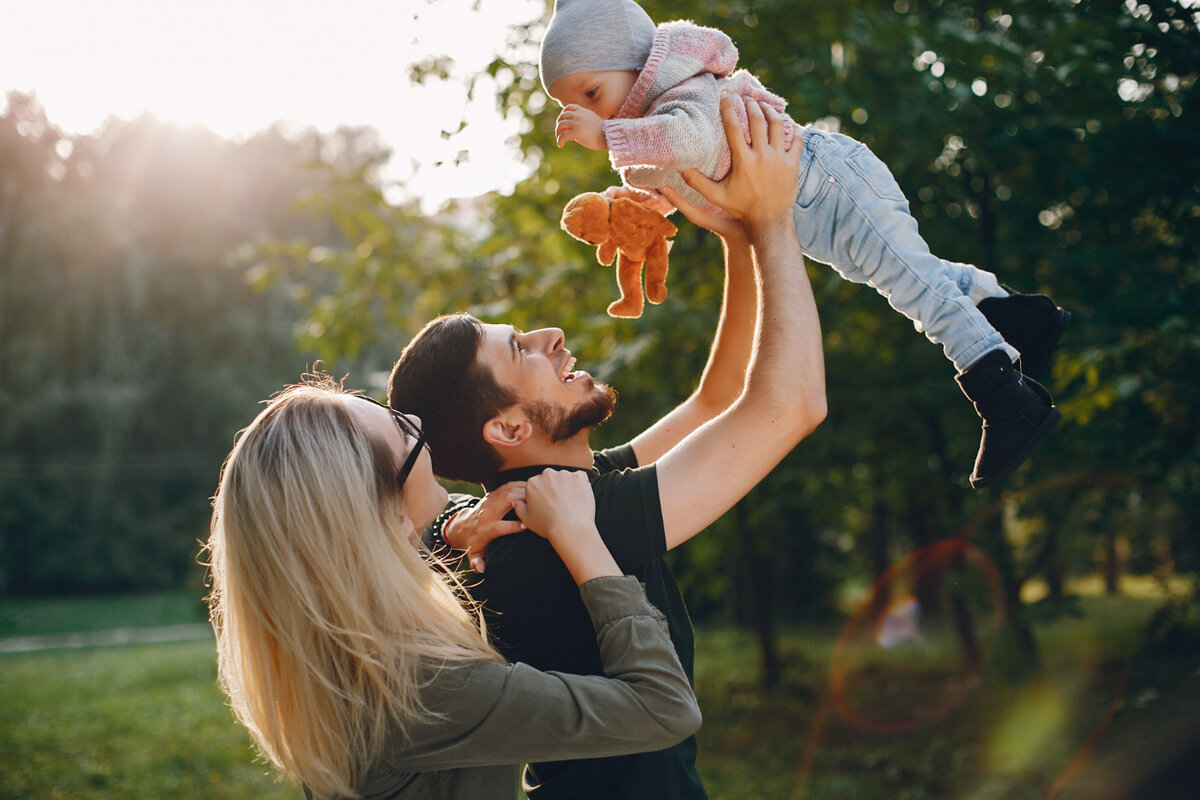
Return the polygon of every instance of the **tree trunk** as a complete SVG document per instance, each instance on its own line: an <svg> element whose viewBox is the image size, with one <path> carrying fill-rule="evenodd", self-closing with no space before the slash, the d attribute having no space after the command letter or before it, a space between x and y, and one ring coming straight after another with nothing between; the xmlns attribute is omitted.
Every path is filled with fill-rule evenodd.
<svg viewBox="0 0 1200 800"><path fill-rule="evenodd" d="M774 623L772 560L769 556L770 549L752 529L748 521L748 506L743 499L734 506L735 527L746 576L745 584L749 587L749 607L759 648L763 687L770 690L780 683L781 674Z"/></svg>
<svg viewBox="0 0 1200 800"><path fill-rule="evenodd" d="M1040 663L1040 654L1032 628L1025 615L1020 596L1020 577L1017 573L1012 548L1004 535L1002 516L998 515L980 526L979 532L985 537L980 542L991 557L999 575L1002 595L1000 601L1003 606L1011 648L1008 661L1009 671L1013 676L1027 676L1033 673Z"/></svg>
<svg viewBox="0 0 1200 800"><path fill-rule="evenodd" d="M982 672L984 662L975 629L975 623L961 588L961 581L953 579L955 575L962 573L965 567L965 554L961 547L956 549L950 560L950 568L946 574L954 580L950 592L950 600L951 612L957 635L965 669L973 676Z"/></svg>
<svg viewBox="0 0 1200 800"><path fill-rule="evenodd" d="M1106 595L1115 596L1119 594L1119 588L1121 568L1118 547L1118 538L1115 531L1110 530L1105 533L1105 556L1103 569Z"/></svg>

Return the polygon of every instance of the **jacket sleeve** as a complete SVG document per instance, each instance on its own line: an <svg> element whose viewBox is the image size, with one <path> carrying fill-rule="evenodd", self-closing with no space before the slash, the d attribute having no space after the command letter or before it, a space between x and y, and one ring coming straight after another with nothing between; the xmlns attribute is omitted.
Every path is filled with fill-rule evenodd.
<svg viewBox="0 0 1200 800"><path fill-rule="evenodd" d="M438 671L423 696L432 718L390 749L384 759L393 770L421 772L462 767L610 756L664 749L685 739L699 728L701 718L694 694L670 641L664 616L648 602L637 578L627 576L595 579L579 590L595 626L606 676L582 676L540 671L523 664L480 663Z"/></svg>

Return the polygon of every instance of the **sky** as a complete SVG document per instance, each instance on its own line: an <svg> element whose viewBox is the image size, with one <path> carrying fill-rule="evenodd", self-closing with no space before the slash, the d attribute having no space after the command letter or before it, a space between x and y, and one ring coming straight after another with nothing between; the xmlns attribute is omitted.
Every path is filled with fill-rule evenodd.
<svg viewBox="0 0 1200 800"><path fill-rule="evenodd" d="M409 82L409 65L431 54L452 56L457 74L478 73L503 46L510 24L537 19L546 6L539 0L119 0L0 0L0 29L5 31L0 54L0 95L15 90L36 94L51 121L68 133L90 133L111 115L129 119L147 111L166 121L202 124L224 137L244 137L281 120L330 131L340 125L370 125L394 151L389 177L401 181L429 212L451 197L473 197L493 189L506 190L528 174L506 141L517 135L518 121L500 119L488 83L481 84L469 105L459 83L414 88ZM441 131L457 129L465 108L468 125L461 134L446 140ZM451 166L461 150L469 153L465 165Z"/></svg>

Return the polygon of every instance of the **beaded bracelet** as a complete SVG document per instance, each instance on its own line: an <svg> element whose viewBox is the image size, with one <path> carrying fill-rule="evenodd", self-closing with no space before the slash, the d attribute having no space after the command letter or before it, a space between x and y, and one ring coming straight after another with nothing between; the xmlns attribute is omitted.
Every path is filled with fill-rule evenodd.
<svg viewBox="0 0 1200 800"><path fill-rule="evenodd" d="M444 538L444 529L451 518L462 510L476 506L482 499L477 497L470 497L451 502L446 507L431 524L431 536L435 549L444 546L453 550Z"/></svg>

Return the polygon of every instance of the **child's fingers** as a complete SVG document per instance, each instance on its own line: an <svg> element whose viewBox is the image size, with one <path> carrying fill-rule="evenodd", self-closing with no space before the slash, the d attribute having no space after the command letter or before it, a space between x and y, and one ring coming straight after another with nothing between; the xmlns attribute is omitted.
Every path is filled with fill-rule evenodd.
<svg viewBox="0 0 1200 800"><path fill-rule="evenodd" d="M555 134L556 138L556 142L559 147L562 147L565 143L573 138L573 127L568 123L560 123L556 128Z"/></svg>

